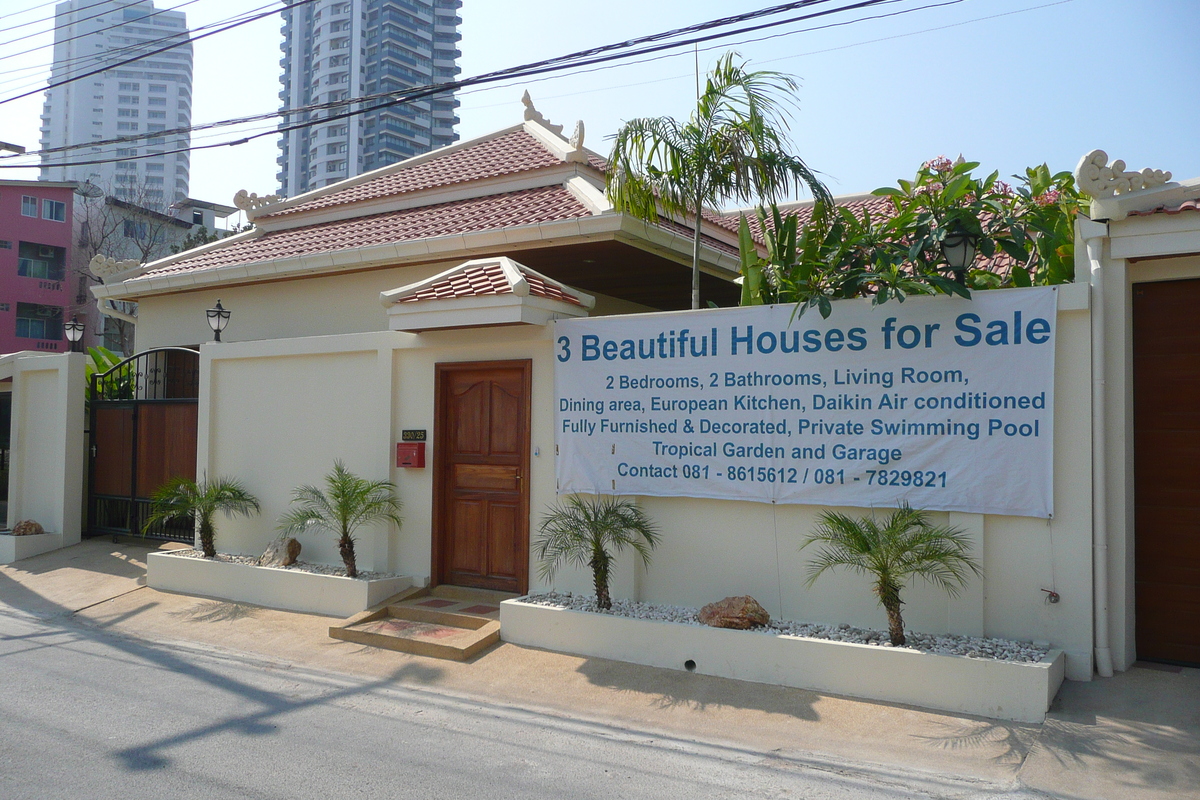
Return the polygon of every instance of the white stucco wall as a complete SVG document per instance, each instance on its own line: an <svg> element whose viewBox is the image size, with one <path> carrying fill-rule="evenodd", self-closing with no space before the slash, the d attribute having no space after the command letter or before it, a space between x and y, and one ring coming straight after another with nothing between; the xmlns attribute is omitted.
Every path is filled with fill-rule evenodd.
<svg viewBox="0 0 1200 800"><path fill-rule="evenodd" d="M166 346L192 346L213 340L204 312L218 301L233 314L222 337L225 343L388 330L387 314L379 299L379 293L417 282L461 263L465 259L459 258L449 261L306 278L160 295L139 299L135 343L137 351ZM652 309L598 294L593 315L639 312Z"/></svg>
<svg viewBox="0 0 1200 800"><path fill-rule="evenodd" d="M1065 287L1058 317L1055 390L1055 514L1052 520L1006 516L934 513L933 519L967 528L981 523L984 580L953 600L923 583L905 591L905 622L915 630L1047 641L1067 652L1068 677L1087 680L1092 670L1091 592L1090 331L1086 286ZM808 554L798 550L823 507L675 498L644 498L642 502L665 534L650 569L638 574L638 598L645 601L696 606L730 595L751 594L773 614L785 618L883 628L887 620L865 577L836 572L824 574L811 588L805 589ZM1042 588L1056 590L1062 599L1058 604L1048 604ZM867 514L865 509L838 509L851 514Z"/></svg>
<svg viewBox="0 0 1200 800"><path fill-rule="evenodd" d="M47 533L61 534L63 546L79 543L81 533L83 480L85 455L84 426L85 373L83 355L78 353L48 354L22 353L4 357L5 363L0 368L12 374L12 412L11 423L8 522L10 526L29 518L41 524Z"/></svg>
<svg viewBox="0 0 1200 800"><path fill-rule="evenodd" d="M359 547L362 568L390 570L427 581L431 572L433 493L434 368L440 362L529 359L533 362L530 500L532 542L542 513L555 500L553 350L548 329L530 326L411 333L383 332L203 346L199 469L243 478L264 503L259 520L220 522L219 548L256 555L267 545L295 484L318 481L338 457L363 476L392 478L405 505L403 530L365 536ZM1083 680L1091 676L1091 510L1089 318L1086 285L1060 291L1055 384L1055 519L937 513L935 518L971 530L980 547L986 577L954 600L923 584L906 591L906 620L913 629L1047 641L1067 652L1068 676ZM881 627L887 622L864 577L830 572L806 590L807 555L798 549L822 508L680 498L643 498L643 504L659 526L663 537L650 569L641 569L627 553L617 565L613 595L655 602L697 606L733 594L752 594L774 615L797 619ZM394 468L394 447L403 428L429 431L425 470ZM561 590L591 592L590 574L562 568L552 586ZM339 563L331 537L326 541L305 541L305 559ZM530 554L530 587L547 589ZM1057 590L1063 601L1050 606L1042 589Z"/></svg>
<svg viewBox="0 0 1200 800"><path fill-rule="evenodd" d="M390 332L364 336L323 337L233 345L211 344L202 347L197 476L240 478L261 503L261 513L249 518L217 518L217 547L222 551L259 556L277 534L277 520L287 510L294 488L304 484L320 486L336 460L341 459L350 471L372 480L389 478L389 394L391 361L388 342L408 336ZM341 563L333 536L309 534L301 537L304 559L320 563ZM376 563L377 540L387 538L387 531L363 529L358 549L360 569L386 569L386 562Z"/></svg>

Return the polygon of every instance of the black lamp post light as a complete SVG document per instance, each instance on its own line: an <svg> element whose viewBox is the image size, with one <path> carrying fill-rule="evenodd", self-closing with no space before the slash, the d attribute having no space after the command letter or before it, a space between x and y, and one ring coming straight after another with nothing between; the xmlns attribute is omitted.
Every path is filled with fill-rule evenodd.
<svg viewBox="0 0 1200 800"><path fill-rule="evenodd" d="M82 352L81 343L85 327L84 323L78 321L77 315L73 315L71 321L64 324L63 326L66 337L70 343L70 348L71 352Z"/></svg>
<svg viewBox="0 0 1200 800"><path fill-rule="evenodd" d="M968 269L973 265L977 255L978 237L966 231L960 226L956 226L947 233L941 244L943 255L949 267L954 273L955 281L965 286L965 275Z"/></svg>
<svg viewBox="0 0 1200 800"><path fill-rule="evenodd" d="M224 309L219 299L218 300L215 307L206 310L207 319L210 326L214 333L214 342L221 342L221 333L226 327L229 321L231 314L229 310Z"/></svg>

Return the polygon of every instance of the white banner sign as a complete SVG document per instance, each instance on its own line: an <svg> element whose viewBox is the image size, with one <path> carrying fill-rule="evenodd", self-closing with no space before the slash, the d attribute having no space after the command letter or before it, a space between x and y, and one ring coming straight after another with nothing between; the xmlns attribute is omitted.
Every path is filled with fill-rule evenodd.
<svg viewBox="0 0 1200 800"><path fill-rule="evenodd" d="M973 299L922 296L873 308L868 301L839 301L827 321L813 311L795 319L790 305L564 320L555 323L557 476L559 492L698 497L859 507L894 506L903 500L917 508L1042 517L1052 516L1053 396L1057 289L1038 288L973 292Z"/></svg>

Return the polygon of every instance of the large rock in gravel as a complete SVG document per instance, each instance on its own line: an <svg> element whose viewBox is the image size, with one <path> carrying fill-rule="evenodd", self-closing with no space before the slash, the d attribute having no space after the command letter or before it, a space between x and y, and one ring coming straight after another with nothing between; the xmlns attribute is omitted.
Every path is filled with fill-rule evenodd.
<svg viewBox="0 0 1200 800"><path fill-rule="evenodd" d="M714 627L738 629L744 630L767 625L769 621L769 613L751 596L734 596L704 606L699 613L699 619L702 623Z"/></svg>
<svg viewBox="0 0 1200 800"><path fill-rule="evenodd" d="M31 520L25 520L17 523L11 531L11 535L15 536L32 535L39 535L44 533L43 527L35 521Z"/></svg>
<svg viewBox="0 0 1200 800"><path fill-rule="evenodd" d="M293 537L273 540L257 563L261 566L285 567L295 563L301 551L301 543Z"/></svg>

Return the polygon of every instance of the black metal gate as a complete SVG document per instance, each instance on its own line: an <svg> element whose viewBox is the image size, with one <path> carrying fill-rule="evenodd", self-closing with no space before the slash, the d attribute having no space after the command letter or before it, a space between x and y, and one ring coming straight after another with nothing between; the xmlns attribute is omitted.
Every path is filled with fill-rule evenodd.
<svg viewBox="0 0 1200 800"><path fill-rule="evenodd" d="M168 480L179 475L195 480L199 381L199 353L195 350L171 347L144 351L120 362L106 372L92 375L90 386L90 461L87 535L145 534L151 538L193 542L192 523L184 521L143 530L153 492Z"/></svg>

